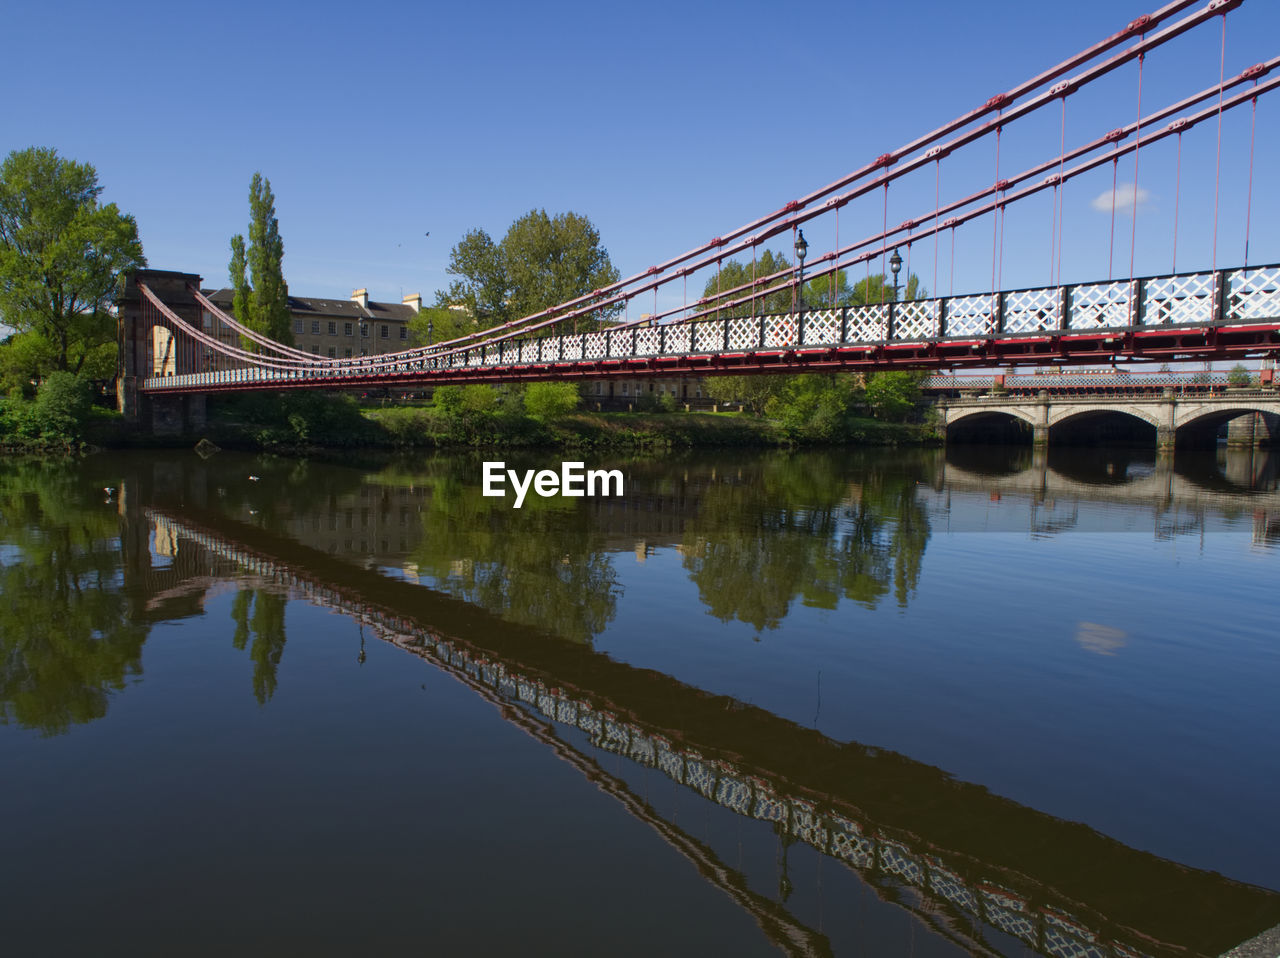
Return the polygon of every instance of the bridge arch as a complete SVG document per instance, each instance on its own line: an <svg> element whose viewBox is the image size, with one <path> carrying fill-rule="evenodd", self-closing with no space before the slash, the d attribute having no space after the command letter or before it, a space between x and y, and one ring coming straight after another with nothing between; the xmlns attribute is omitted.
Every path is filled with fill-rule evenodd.
<svg viewBox="0 0 1280 958"><path fill-rule="evenodd" d="M1101 402L1081 404L1073 403L1049 407L1048 424L1050 445L1132 445L1153 446L1157 444L1160 426L1158 411L1140 404L1123 404Z"/></svg>
<svg viewBox="0 0 1280 958"><path fill-rule="evenodd" d="M994 403L989 406L969 407L948 410L945 422L946 438L947 442L1031 442L1035 427L1040 423L1035 410L1020 406Z"/></svg>
<svg viewBox="0 0 1280 958"><path fill-rule="evenodd" d="M1174 427L1178 429L1202 420L1211 418L1223 422L1254 412L1280 417L1280 400L1268 400L1262 397L1254 398L1241 397L1235 400L1225 398L1219 403L1180 407L1175 417Z"/></svg>
<svg viewBox="0 0 1280 958"><path fill-rule="evenodd" d="M1247 434L1238 438L1246 445L1274 443L1280 436L1280 401L1261 397L1223 397L1222 401L1177 409L1174 422L1176 439L1179 445L1194 446L1214 446L1222 425L1231 424L1228 441L1237 442L1235 420L1260 413L1261 423L1242 421L1241 426L1247 426Z"/></svg>

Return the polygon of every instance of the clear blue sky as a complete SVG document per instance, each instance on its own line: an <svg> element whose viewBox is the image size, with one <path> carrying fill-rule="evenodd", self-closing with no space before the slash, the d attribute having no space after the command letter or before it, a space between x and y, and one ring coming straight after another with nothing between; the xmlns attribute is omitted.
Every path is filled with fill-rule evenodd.
<svg viewBox="0 0 1280 958"><path fill-rule="evenodd" d="M1030 0L762 3L371 3L15 4L6 14L5 118L0 153L40 144L96 166L106 197L136 217L151 266L201 273L209 285L225 284L229 236L246 228L248 180L258 170L272 182L286 251L286 278L295 294L344 297L361 285L381 301L444 287L449 249L468 228L483 227L498 239L515 218L533 208L583 213L597 225L617 267L627 276L776 208L963 112L1150 12L1162 0ZM1280 262L1280 193L1273 160L1280 150L1280 93L1259 106L1251 261ZM1173 152L1142 159L1137 272L1168 271L1173 199ZM1089 205L1110 183L1110 171L1068 193L1066 278L1091 278L1105 268L1110 216ZM1180 266L1208 265L1215 133L1206 128L1184 157L1183 182L1199 178L1198 196L1181 199ZM1172 91L1191 92L1217 80L1218 35L1215 27L1148 60L1144 104ZM1227 75L1280 52L1280 2L1250 0L1228 20ZM1219 261L1241 259L1249 119L1244 113L1227 123L1224 157L1224 225ZM1008 224L1004 285L1039 285L1047 279L1048 202ZM1129 67L1069 114L1068 140L1097 135L1136 116L1136 71ZM956 291L985 288L991 272L991 227L972 228L957 259ZM1058 121L1006 136L1005 171L1055 151ZM991 149L944 166L944 189L992 182ZM842 222L842 240L864 233L879 216L867 209ZM1117 272L1128 273L1128 215L1117 221ZM888 217L894 223L919 210L905 186ZM913 267L933 287L931 246L920 244ZM932 204L932 177L915 192Z"/></svg>

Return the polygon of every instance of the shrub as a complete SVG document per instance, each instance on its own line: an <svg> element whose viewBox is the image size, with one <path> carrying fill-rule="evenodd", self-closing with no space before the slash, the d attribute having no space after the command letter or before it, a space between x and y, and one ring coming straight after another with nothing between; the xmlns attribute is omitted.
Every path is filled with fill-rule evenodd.
<svg viewBox="0 0 1280 958"><path fill-rule="evenodd" d="M29 412L31 423L40 438L48 441L69 443L78 441L82 436L91 411L93 395L90 384L71 373L58 371L50 374L40 386L34 403Z"/></svg>
<svg viewBox="0 0 1280 958"><path fill-rule="evenodd" d="M484 413L494 411L498 404L498 394L492 386L481 384L475 384L462 387L461 400L461 408L463 412Z"/></svg>
<svg viewBox="0 0 1280 958"><path fill-rule="evenodd" d="M527 414L533 418L544 422L559 419L576 409L579 402L579 394L577 386L573 383L540 382L529 385L525 392L524 403Z"/></svg>
<svg viewBox="0 0 1280 958"><path fill-rule="evenodd" d="M460 410L462 403L462 387L455 385L446 385L435 388L432 395L433 404L446 413L455 413Z"/></svg>

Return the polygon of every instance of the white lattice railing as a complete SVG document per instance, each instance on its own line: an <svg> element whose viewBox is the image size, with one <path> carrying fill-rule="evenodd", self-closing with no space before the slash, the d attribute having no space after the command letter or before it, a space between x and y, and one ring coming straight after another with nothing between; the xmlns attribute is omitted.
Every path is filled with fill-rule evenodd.
<svg viewBox="0 0 1280 958"><path fill-rule="evenodd" d="M437 369L549 365L641 357L693 355L941 340L1128 330L1138 327L1280 322L1280 265L1239 269L940 298L759 316L741 316L490 343L439 355L378 356L285 369L252 366L222 371L147 377L143 390L245 385L300 379L319 383L336 378L390 376Z"/></svg>

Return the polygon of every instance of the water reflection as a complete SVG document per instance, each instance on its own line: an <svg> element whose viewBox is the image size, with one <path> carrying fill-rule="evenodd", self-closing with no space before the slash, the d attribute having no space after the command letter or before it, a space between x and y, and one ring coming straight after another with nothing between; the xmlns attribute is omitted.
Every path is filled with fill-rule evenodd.
<svg viewBox="0 0 1280 958"><path fill-rule="evenodd" d="M709 611L719 619L744 621L758 630L778 628L797 598L808 606L834 610L842 598L873 608L891 589L899 606L905 606L916 586L929 529L928 519L914 492L922 461L891 460L884 469L850 456L771 456L757 458L729 473L706 479L699 510L685 525L681 546L683 562Z"/></svg>
<svg viewBox="0 0 1280 958"><path fill-rule="evenodd" d="M123 689L129 680L141 673L141 651L149 628L121 587L122 554L118 516L104 501L103 487L70 465L19 462L0 469L0 596L0 720L16 722L49 735L65 732L73 725L106 716L110 691Z"/></svg>
<svg viewBox="0 0 1280 958"><path fill-rule="evenodd" d="M239 651L244 651L251 634L254 640L248 654L254 665L252 684L255 697L260 704L265 704L273 695L277 686L277 672L285 646L285 617L286 597L275 592L261 589L239 589L232 603L231 614L235 627L232 646Z"/></svg>
<svg viewBox="0 0 1280 958"><path fill-rule="evenodd" d="M626 554L642 559L656 547L674 547L707 612L724 621L743 621L759 631L778 628L797 604L832 610L844 599L871 609L888 597L904 608L916 591L932 524L992 526L992 506L1035 536L1117 525L1115 511L1089 515L1089 507L1125 503L1131 528L1147 522L1156 537L1196 535L1225 523L1247 524L1257 545L1280 544L1280 471L1276 454L1248 449L1162 458L1114 449L1044 455L1019 448L954 447L943 453L713 456L625 463L628 495L620 500L531 499L519 512L479 493L477 460L444 458L368 471L274 458L139 458L124 472L117 456L76 465L14 461L0 468L0 587L5 597L0 643L0 717L53 734L105 715L110 695L141 672L140 656L150 623L201 612L200 589L235 571L221 566L193 569L175 545L139 518L138 504L159 496L282 535L349 563L396 572L523 626L586 645L615 618L623 591L616 562ZM286 641L283 594L243 584L232 603L232 644L253 662L251 690L260 703L272 697ZM965 492L983 496L980 519Z"/></svg>
<svg viewBox="0 0 1280 958"><path fill-rule="evenodd" d="M791 912L787 903L800 887L811 897L812 871L788 866L801 848L848 868L884 901L909 910L934 932L967 952L1063 954L1212 954L1280 919L1280 896L1125 847L1084 826L1054 818L954 779L938 768L856 742L842 743L746 704L707 694L661 673L612 662L583 647L474 617L460 635L438 626L456 614L442 597L366 569L323 568L323 556L282 536L255 534L243 524L211 513L196 521L162 508L147 511L147 520L205 568L227 562L277 593L283 591L356 619L365 630L453 674L480 695L510 707L505 713L657 831L754 917L765 934L789 954L830 954L834 929L814 929ZM745 871L730 865L734 847L692 837L673 810L637 790L636 772L648 769L721 814L753 823L753 830L736 836L738 858L744 843L776 847L775 868ZM1111 629L1082 622L1081 637L1105 652L1117 640Z"/></svg>
<svg viewBox="0 0 1280 958"><path fill-rule="evenodd" d="M956 495L946 516L963 514L965 490L1035 505L1042 535L1077 527L1090 506L1125 496L1137 512L1223 518L1230 512L1274 522L1275 467L1252 461L1242 474L1228 454L1211 475L1202 463L1124 467L1125 481L1090 482L1098 463L1059 468L1041 456L981 471L936 452L903 455L774 456L629 463L627 500L533 502L517 514L477 495L474 462L442 459L370 472L280 460L115 458L71 466L10 464L0 468L0 583L5 599L0 645L0 716L51 735L105 716L112 694L140 674L142 646L153 624L203 614L208 595L232 582L230 643L252 662L251 692L264 705L277 690L289 598L302 599L354 618L367 631L457 675L650 825L753 916L769 937L794 954L830 951L830 935L797 918L790 904L807 878L789 864L803 850L837 863L965 951L1009 951L1000 935L1043 954L1072 954L1096 944L1150 955L1216 952L1280 919L1280 896L1171 863L952 778L939 768L856 742L839 742L760 709L594 653L589 641L615 617L622 595L616 561L658 545L680 550L680 566L712 615L774 629L801 603L831 610L844 599L872 608L890 596L901 607L913 599L943 497ZM660 775L714 811L760 827L741 840L777 846L774 870L731 866L732 849L693 838L636 782L647 771ZM1111 657L1128 639L1114 626L1081 621L1075 640L1090 652ZM1247 475L1250 488L1223 486L1228 474Z"/></svg>

